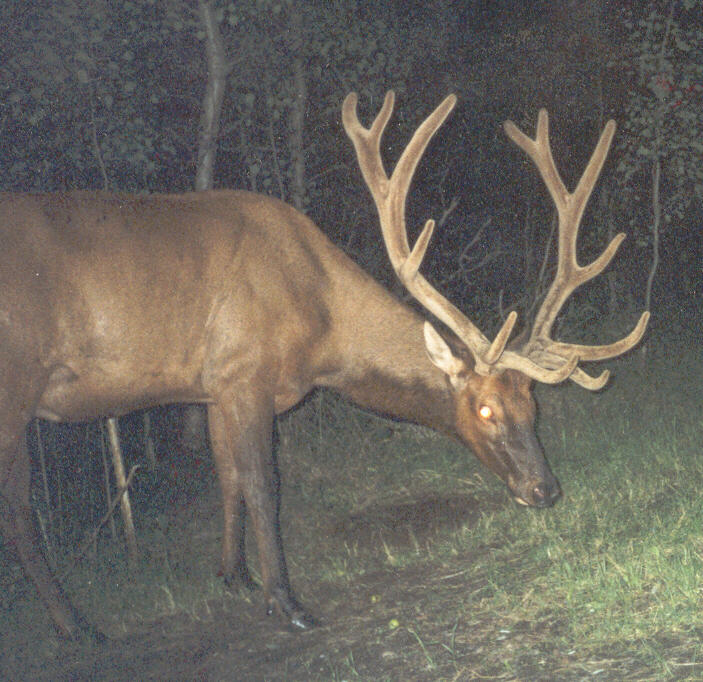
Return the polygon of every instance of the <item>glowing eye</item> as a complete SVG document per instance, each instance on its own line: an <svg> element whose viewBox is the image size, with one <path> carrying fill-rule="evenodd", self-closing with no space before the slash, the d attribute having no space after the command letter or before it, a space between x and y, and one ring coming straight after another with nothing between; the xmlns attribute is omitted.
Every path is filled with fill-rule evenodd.
<svg viewBox="0 0 703 682"><path fill-rule="evenodd" d="M479 416L485 420L490 420L493 416L493 411L488 405L484 405L479 408Z"/></svg>

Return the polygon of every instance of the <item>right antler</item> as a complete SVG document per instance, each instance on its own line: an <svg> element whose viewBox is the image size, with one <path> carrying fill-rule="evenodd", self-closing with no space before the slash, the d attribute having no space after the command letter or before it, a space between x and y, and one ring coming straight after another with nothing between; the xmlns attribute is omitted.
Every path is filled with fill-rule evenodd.
<svg viewBox="0 0 703 682"><path fill-rule="evenodd" d="M380 154L380 140L393 110L394 92L388 91L380 112L369 129L363 128L356 114L357 97L355 93L347 94L342 109L343 124L355 147L362 174L371 192L378 210L383 236L392 265L401 282L422 305L457 334L474 356L476 372L484 375L506 369L513 369L544 383L558 383L570 377L577 383L591 390L599 388L608 380L607 370L594 379L577 367L579 360L600 360L620 355L634 346L644 334L649 315L646 311L633 331L621 341L605 346L584 346L553 341L548 337L556 315L567 298L579 285L597 275L607 266L625 234L618 235L599 258L589 266L581 267L575 261L575 247L579 222L603 164L614 132L614 121L608 124L574 194L567 192L555 167L548 139L548 121L546 111L539 111L537 140L531 140L510 123L506 123L506 134L529 154L538 167L558 208L559 218L559 263L555 279L537 315L535 325L528 342L518 352L505 349L518 315L511 311L492 344L478 328L424 278L419 269L435 225L434 220L429 219L411 251L408 242L405 221L405 203L410 183L417 165L430 139L442 124L457 102L454 95L449 95L418 128L402 155L390 179L385 173Z"/></svg>

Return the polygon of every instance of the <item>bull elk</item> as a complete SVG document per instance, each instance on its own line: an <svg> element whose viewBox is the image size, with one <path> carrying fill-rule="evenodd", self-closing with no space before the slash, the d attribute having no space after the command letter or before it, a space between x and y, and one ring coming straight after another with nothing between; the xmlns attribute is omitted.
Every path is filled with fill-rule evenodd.
<svg viewBox="0 0 703 682"><path fill-rule="evenodd" d="M89 419L175 401L207 403L211 442L223 498L224 520L222 571L225 578L251 584L244 553L244 513L253 521L266 606L301 628L314 622L291 591L279 533L271 467L273 417L297 404L313 387L331 387L366 408L431 427L459 438L504 481L518 502L537 507L550 506L561 493L534 432L535 407L530 388L534 380L553 384L569 379L592 391L605 385L608 371L594 379L578 366L580 362L601 360L625 353L642 338L650 313L644 312L631 334L610 345L588 346L553 341L549 336L558 311L575 288L603 271L625 236L620 233L591 265L578 266L575 241L582 214L608 152L616 125L609 121L574 193L567 192L551 157L546 110L539 113L536 138L531 140L511 123L504 125L508 137L529 155L539 169L559 212L559 252L556 276L538 312L530 336L519 348L507 345L517 317L511 313L492 342L418 272L435 223L429 219L413 248L409 248L403 212L411 179L426 146L454 106L457 97L449 95L416 131L389 179L379 153L381 136L393 110L394 94L390 92L369 130L359 124L353 92L343 102L343 124L355 147L361 171L375 201L388 254L397 275L411 294L450 330L441 333L410 307L401 303L333 245L305 216L275 199L234 190L171 195L131 196L92 192L49 194L3 194L0 202L0 529L48 608L60 633L70 637L94 633L73 609L42 557L29 504L30 465L23 431L34 416L56 421Z"/></svg>

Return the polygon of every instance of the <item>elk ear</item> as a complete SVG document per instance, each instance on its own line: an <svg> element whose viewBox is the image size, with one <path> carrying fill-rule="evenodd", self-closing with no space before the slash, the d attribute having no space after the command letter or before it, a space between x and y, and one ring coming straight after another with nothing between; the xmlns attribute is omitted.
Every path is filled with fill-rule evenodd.
<svg viewBox="0 0 703 682"><path fill-rule="evenodd" d="M424 325L424 335L427 353L432 363L445 373L449 378L452 385L455 389L459 390L466 384L467 368L465 362L454 354L449 345L430 323L426 321Z"/></svg>

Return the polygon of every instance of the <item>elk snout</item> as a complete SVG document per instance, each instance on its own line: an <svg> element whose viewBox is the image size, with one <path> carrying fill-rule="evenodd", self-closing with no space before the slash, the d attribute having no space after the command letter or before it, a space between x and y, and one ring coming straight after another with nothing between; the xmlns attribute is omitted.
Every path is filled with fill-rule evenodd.
<svg viewBox="0 0 703 682"><path fill-rule="evenodd" d="M548 507L554 504L554 503L561 494L560 487L555 479L551 481L543 481L536 484L532 489L532 494L533 506L540 507Z"/></svg>
<svg viewBox="0 0 703 682"><path fill-rule="evenodd" d="M517 502L522 505L540 508L544 508L552 506L561 494L560 486L554 477L550 474L549 478L537 481L532 481L524 486L524 492L518 490L517 487L510 486Z"/></svg>
<svg viewBox="0 0 703 682"><path fill-rule="evenodd" d="M507 475L504 479L518 502L527 506L542 508L551 507L561 494L561 489L545 458L531 423L513 424L513 429L509 431L509 435L506 439Z"/></svg>

